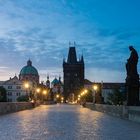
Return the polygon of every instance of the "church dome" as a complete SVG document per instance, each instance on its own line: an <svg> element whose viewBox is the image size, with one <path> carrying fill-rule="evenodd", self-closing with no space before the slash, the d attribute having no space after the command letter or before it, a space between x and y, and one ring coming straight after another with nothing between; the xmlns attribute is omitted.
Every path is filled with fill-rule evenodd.
<svg viewBox="0 0 140 140"><path fill-rule="evenodd" d="M27 62L27 66L25 66L21 69L20 74L21 75L38 75L38 72L36 68L32 66L32 61L28 60Z"/></svg>
<svg viewBox="0 0 140 140"><path fill-rule="evenodd" d="M54 85L55 85L59 84L59 80L57 80L56 78L50 83Z"/></svg>

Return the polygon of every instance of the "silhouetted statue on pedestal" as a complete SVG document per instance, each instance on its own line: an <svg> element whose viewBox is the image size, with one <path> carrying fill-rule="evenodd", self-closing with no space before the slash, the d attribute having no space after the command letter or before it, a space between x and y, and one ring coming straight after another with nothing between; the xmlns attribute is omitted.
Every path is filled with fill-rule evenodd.
<svg viewBox="0 0 140 140"><path fill-rule="evenodd" d="M139 105L139 76L137 71L138 57L137 51L132 47L134 46L129 46L129 49L131 52L130 56L127 61L126 66L127 75L126 79L127 95L127 104L128 106L132 106Z"/></svg>

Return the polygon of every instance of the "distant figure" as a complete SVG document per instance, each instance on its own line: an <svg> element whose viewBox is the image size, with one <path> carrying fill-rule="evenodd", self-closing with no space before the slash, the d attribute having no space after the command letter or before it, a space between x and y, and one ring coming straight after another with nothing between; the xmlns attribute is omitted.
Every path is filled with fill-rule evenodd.
<svg viewBox="0 0 140 140"><path fill-rule="evenodd" d="M134 46L129 46L129 49L131 52L129 59L128 58L126 66L127 74L128 76L132 76L133 75L138 74L137 71L138 55L137 51L132 47Z"/></svg>

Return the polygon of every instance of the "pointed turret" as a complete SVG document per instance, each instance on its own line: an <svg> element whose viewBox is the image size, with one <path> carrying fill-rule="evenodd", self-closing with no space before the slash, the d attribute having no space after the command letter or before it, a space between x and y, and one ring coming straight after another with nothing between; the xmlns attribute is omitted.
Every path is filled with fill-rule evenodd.
<svg viewBox="0 0 140 140"><path fill-rule="evenodd" d="M66 62L64 57L63 60L63 64L67 63Z"/></svg>
<svg viewBox="0 0 140 140"><path fill-rule="evenodd" d="M49 75L47 75L47 78L46 85L49 89L50 88L50 84Z"/></svg>
<svg viewBox="0 0 140 140"><path fill-rule="evenodd" d="M62 84L61 80L61 76L59 74L59 84Z"/></svg>
<svg viewBox="0 0 140 140"><path fill-rule="evenodd" d="M69 50L68 58L67 63L77 63L77 57L75 47L70 47Z"/></svg>
<svg viewBox="0 0 140 140"><path fill-rule="evenodd" d="M81 58L81 62L84 63L84 58L82 54Z"/></svg>

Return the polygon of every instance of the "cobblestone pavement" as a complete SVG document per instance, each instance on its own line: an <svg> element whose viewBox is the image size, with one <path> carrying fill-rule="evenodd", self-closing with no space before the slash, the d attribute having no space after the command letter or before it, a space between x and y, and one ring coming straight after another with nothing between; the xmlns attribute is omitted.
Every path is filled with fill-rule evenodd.
<svg viewBox="0 0 140 140"><path fill-rule="evenodd" d="M34 109L30 110L21 111L19 112L0 116L0 140L140 140L140 124L135 123L130 121L124 120L104 114L99 112L93 111L90 110L77 105L61 105L57 104L59 105L49 105L47 106L43 105Z"/></svg>

